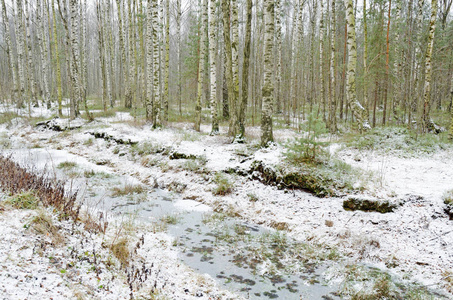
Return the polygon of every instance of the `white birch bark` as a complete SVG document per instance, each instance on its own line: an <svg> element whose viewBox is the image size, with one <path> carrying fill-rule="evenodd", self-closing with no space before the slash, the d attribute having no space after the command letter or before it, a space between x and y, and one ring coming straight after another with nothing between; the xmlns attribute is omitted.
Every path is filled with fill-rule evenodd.
<svg viewBox="0 0 453 300"><path fill-rule="evenodd" d="M326 121L326 108L325 87L325 80L323 67L323 63L324 59L323 60L324 52L324 34L325 36L324 18L325 14L324 9L324 0L320 0L320 7L321 11L320 22L320 30L319 57L319 71L320 93L320 105L322 105L322 116L324 121Z"/></svg>
<svg viewBox="0 0 453 300"><path fill-rule="evenodd" d="M26 86L25 77L25 56L24 49L25 51L24 38L23 15L23 7L22 0L16 0L16 4L17 14L16 18L15 18L17 31L16 32L17 41L18 63L19 88L17 104L18 107L21 108L23 107L23 99L25 92L25 84Z"/></svg>
<svg viewBox="0 0 453 300"><path fill-rule="evenodd" d="M438 0L431 0L431 15L429 28L428 43L426 52L425 57L425 78L423 94L423 101L424 101L422 118L423 130L426 132L432 130L434 125L430 117L431 91L432 67L432 59L434 40L436 26L436 22L438 6Z"/></svg>
<svg viewBox="0 0 453 300"><path fill-rule="evenodd" d="M154 104L153 113L153 127L155 128L161 126L161 119L160 112L161 108L160 93L159 70L159 30L160 26L158 20L159 20L158 9L158 0L152 0L153 17L152 19L153 31L152 29L153 39L153 106Z"/></svg>
<svg viewBox="0 0 453 300"><path fill-rule="evenodd" d="M329 105L329 120L328 125L331 132L335 132L337 130L336 119L336 56L335 58L336 52L335 38L336 36L336 10L335 8L336 4L336 0L331 0L331 28L330 32L331 36L331 43L330 48L331 46L330 71L330 82Z"/></svg>
<svg viewBox="0 0 453 300"><path fill-rule="evenodd" d="M18 99L18 82L17 73L15 65L15 59L13 55L13 51L11 43L9 22L5 0L2 0L2 18L5 36L6 44L6 49L9 69L12 76L12 84L13 88L11 97L13 102L16 102Z"/></svg>
<svg viewBox="0 0 453 300"><path fill-rule="evenodd" d="M165 0L165 11L166 15L165 26L165 65L164 84L163 107L163 122L166 124L168 121L169 98L169 73L170 51L170 0Z"/></svg>
<svg viewBox="0 0 453 300"><path fill-rule="evenodd" d="M31 25L29 8L28 1L26 0L24 2L25 9L26 35L25 39L27 58L28 61L26 69L26 77L28 78L29 84L30 93L30 97L29 101L35 106L39 106L37 96L37 82L35 78L35 66L33 62L33 54L31 34Z"/></svg>
<svg viewBox="0 0 453 300"><path fill-rule="evenodd" d="M264 23L265 28L264 39L264 81L262 89L262 102L261 125L261 146L266 147L273 142L272 117L273 111L273 71L273 60L272 56L273 52L274 24L274 4L273 0L264 0Z"/></svg>
<svg viewBox="0 0 453 300"><path fill-rule="evenodd" d="M119 87L121 101L124 101L124 85L125 87L127 81L126 76L126 59L125 38L124 25L123 23L124 21L122 17L123 16L122 11L122 6L120 0L116 0L117 8L118 24L119 30L118 34L119 38L119 47L121 57L121 61L122 81L120 79L120 89Z"/></svg>
<svg viewBox="0 0 453 300"><path fill-rule="evenodd" d="M359 131L361 132L370 128L368 121L364 117L364 108L360 103L357 98L356 89L356 73L357 57L355 25L355 19L352 0L345 0L345 4L347 12L347 16L348 58L348 63L346 79L347 83L347 97L348 103L356 119L355 121L357 122Z"/></svg>
<svg viewBox="0 0 453 300"><path fill-rule="evenodd" d="M148 0L147 6L146 29L146 43L147 49L146 56L147 90L145 103L146 113L146 117L148 122L153 122L153 46L152 48L153 42L153 9L152 5L153 0Z"/></svg>
<svg viewBox="0 0 453 300"><path fill-rule="evenodd" d="M202 6L201 21L201 25L199 33L199 51L198 72L197 93L197 97L195 111L195 122L194 127L196 131L200 131L201 119L201 100L203 93L203 87L205 79L204 65L206 52L205 48L206 40L206 30L208 10L208 5L207 0L203 0Z"/></svg>
<svg viewBox="0 0 453 300"><path fill-rule="evenodd" d="M209 51L210 73L210 101L209 99L211 114L211 135L215 135L219 133L219 128L217 112L217 102L216 91L217 85L216 62L216 0L210 0L209 3Z"/></svg>

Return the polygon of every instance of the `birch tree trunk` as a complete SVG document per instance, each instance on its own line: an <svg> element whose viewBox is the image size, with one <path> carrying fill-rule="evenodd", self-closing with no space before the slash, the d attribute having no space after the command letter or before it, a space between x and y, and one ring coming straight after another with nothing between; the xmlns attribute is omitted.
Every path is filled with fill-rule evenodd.
<svg viewBox="0 0 453 300"><path fill-rule="evenodd" d="M294 10L293 25L292 34L291 32L292 37L291 39L292 43L291 56L291 71L290 94L290 101L287 118L287 123L290 124L290 116L296 106L296 91L297 73L296 62L297 55L299 43L298 44L299 38L298 34L299 32L299 27L302 25L299 23L300 19L299 17L301 6L297 4Z"/></svg>
<svg viewBox="0 0 453 300"><path fill-rule="evenodd" d="M401 7L402 5L401 0L396 0L395 19L394 26L395 24L396 29L394 30L396 34L394 43L395 47L396 58L394 62L393 69L393 73L396 79L394 86L393 93L393 104L392 108L393 112L393 117L396 122L400 123L400 117L398 114L398 107L400 106L402 99L402 92L401 77L402 75L400 71L401 67L401 61L403 58L403 47L401 47L400 42L401 15Z"/></svg>
<svg viewBox="0 0 453 300"><path fill-rule="evenodd" d="M368 121L364 117L364 108L360 103L357 98L356 91L356 72L357 58L356 41L355 24L355 20L352 0L345 0L345 4L347 11L347 21L348 43L348 60L347 83L347 97L348 103L357 122L359 131L361 132L370 128Z"/></svg>
<svg viewBox="0 0 453 300"><path fill-rule="evenodd" d="M153 39L153 106L154 104L153 111L153 128L161 127L161 122L160 111L161 107L160 96L159 66L159 29L160 27L158 23L159 18L158 11L158 0L152 0L153 17L152 19L153 31L152 29Z"/></svg>
<svg viewBox="0 0 453 300"><path fill-rule="evenodd" d="M320 0L320 7L321 11L320 22L320 31L319 36L320 34L319 53L319 71L320 93L320 105L322 105L322 115L323 121L326 121L326 109L325 86L325 81L323 65L324 45L324 37L325 33L324 22L324 0Z"/></svg>
<svg viewBox="0 0 453 300"><path fill-rule="evenodd" d="M169 71L170 49L170 0L165 0L165 11L166 15L165 28L165 65L164 84L163 107L163 121L165 125L168 121L169 98Z"/></svg>
<svg viewBox="0 0 453 300"><path fill-rule="evenodd" d="M62 108L62 91L61 74L61 70L58 45L57 31L56 18L55 2L56 1L52 0L52 4L53 24L53 32L54 48L54 52L56 63L56 80L57 84L58 110L59 117L63 117Z"/></svg>
<svg viewBox="0 0 453 300"><path fill-rule="evenodd" d="M117 8L118 24L119 30L118 34L119 38L119 45L121 57L121 61L122 79L123 81L120 80L119 85L120 83L120 97L122 101L125 101L124 96L124 85L125 85L127 81L126 76L126 58L125 39L125 35L122 14L122 6L120 0L116 0Z"/></svg>
<svg viewBox="0 0 453 300"><path fill-rule="evenodd" d="M177 8L176 17L176 24L177 30L176 28L177 42L177 50L178 60L177 69L178 79L177 83L178 87L177 92L178 90L177 96L178 102L179 114L181 117L182 113L182 61L181 32L181 17L182 15L181 0L176 0L176 10Z"/></svg>
<svg viewBox="0 0 453 300"><path fill-rule="evenodd" d="M453 74L451 75L450 92L450 104L451 121L449 131L449 139L452 140L453 140Z"/></svg>
<svg viewBox="0 0 453 300"><path fill-rule="evenodd" d="M234 92L233 66L232 57L232 45L230 35L230 0L222 0L223 26L225 54L225 72L227 84L230 122L229 123L229 135L235 137L236 133L234 130L236 129L234 125L236 122L236 105L235 107L236 99L236 95Z"/></svg>
<svg viewBox="0 0 453 300"><path fill-rule="evenodd" d="M2 18L5 36L6 44L6 49L8 62L8 66L10 70L10 74L12 75L12 83L13 88L11 96L13 102L17 103L18 99L18 82L14 56L13 55L13 49L11 44L10 29L5 0L2 0Z"/></svg>
<svg viewBox="0 0 453 300"><path fill-rule="evenodd" d="M23 99L25 91L25 87L26 83L25 82L24 66L25 52L24 54L25 47L24 43L23 12L23 7L22 0L16 0L17 11L17 15L15 19L16 23L16 27L17 29L16 33L18 48L17 46L18 58L18 66L19 84L19 88L17 106L18 108L22 108L24 103L23 104Z"/></svg>
<svg viewBox="0 0 453 300"><path fill-rule="evenodd" d="M282 72L283 74L282 65L282 27L281 22L282 17L281 0L275 0L275 37L277 50L276 53L276 76L275 99L275 104L276 112L280 114L281 108L281 92Z"/></svg>
<svg viewBox="0 0 453 300"><path fill-rule="evenodd" d="M238 114L237 107L238 109L239 91L239 31L238 8L238 0L231 0L232 11L232 15L231 17L232 21L231 25L232 39L232 57L233 79L234 88L231 93L234 93L234 98L235 102L230 104L230 116L234 116L230 119L231 128L233 128L232 136L236 138L239 130L238 121Z"/></svg>
<svg viewBox="0 0 453 300"><path fill-rule="evenodd" d="M368 77L367 79L368 69L367 63L368 55L368 42L367 21L367 11L366 0L363 0L363 15L364 37L364 43L363 64L364 72L363 79L364 77L363 90L363 100L365 108L365 114L364 116L365 120L369 120L369 112L368 87Z"/></svg>
<svg viewBox="0 0 453 300"><path fill-rule="evenodd" d="M207 0L203 0L201 18L201 25L199 33L199 51L198 72L197 93L197 97L195 111L195 122L194 127L196 131L200 131L201 117L201 100L203 93L203 89L205 78L204 65L206 52L205 48L206 40L206 30L208 9L207 7L208 5Z"/></svg>
<svg viewBox="0 0 453 300"><path fill-rule="evenodd" d="M81 91L79 71L80 69L79 46L79 32L78 28L79 24L78 21L79 17L77 12L78 10L78 0L70 0L69 5L70 3L71 31L70 37L71 45L71 53L70 53L72 57L71 62L71 80L74 90L74 97L71 98L72 104L71 106L73 110L71 114L71 119L77 118L77 110L76 108L77 104L81 99ZM89 115L88 109L86 106L87 115Z"/></svg>
<svg viewBox="0 0 453 300"><path fill-rule="evenodd" d="M329 119L328 126L331 132L335 132L337 130L336 113L336 70L336 59L335 55L336 51L335 41L336 33L336 10L335 8L336 4L336 0L331 0L331 28L330 32L331 36L331 47L330 70L330 77L329 110Z"/></svg>
<svg viewBox="0 0 453 300"><path fill-rule="evenodd" d="M246 11L245 41L244 48L244 57L242 73L242 92L240 104L239 115L239 132L237 142L244 141L245 135L245 120L248 98L249 66L250 62L251 40L252 14L253 0L247 0L246 3L247 6Z"/></svg>
<svg viewBox="0 0 453 300"><path fill-rule="evenodd" d="M29 8L28 1L26 0L24 2L25 9L26 35L25 39L27 58L28 61L26 69L26 77L28 78L30 91L29 95L30 97L29 101L36 107L39 107L37 96L37 82L35 78L35 65L33 62L33 52L32 46L33 42L31 38L31 25Z"/></svg>
<svg viewBox="0 0 453 300"><path fill-rule="evenodd" d="M424 100L422 119L423 131L427 132L432 130L434 126L433 122L430 118L431 87L432 69L432 58L434 39L436 25L436 21L438 5L438 0L431 0L431 16L430 20L428 40L428 44L425 56L425 79L423 95L423 102Z"/></svg>
<svg viewBox="0 0 453 300"><path fill-rule="evenodd" d="M107 109L107 100L106 102L107 96L106 78L105 59L104 54L105 52L104 47L105 49L104 42L104 32L103 34L104 29L102 17L101 1L98 1L96 4L97 23L99 50L100 72L101 72L100 76L100 80L102 89L102 98L103 110L106 111Z"/></svg>
<svg viewBox="0 0 453 300"><path fill-rule="evenodd" d="M209 51L210 73L210 101L209 99L211 114L211 131L210 135L217 135L219 132L219 128L217 112L217 95L216 97L217 88L216 49L216 0L210 0L209 3Z"/></svg>
<svg viewBox="0 0 453 300"><path fill-rule="evenodd" d="M133 22L133 17L131 5L131 1L127 1L128 18L127 22L128 30L128 56L129 60L128 71L128 76L125 93L125 108L132 108L133 96L134 92L132 86L135 80L134 77L134 68L135 64L134 55L134 29L132 25L134 21Z"/></svg>
<svg viewBox="0 0 453 300"><path fill-rule="evenodd" d="M146 34L146 44L147 48L146 61L147 87L147 91L145 103L146 114L146 118L148 122L153 122L153 50L154 50L152 46L153 44L153 0L148 0L147 6L146 29L147 27Z"/></svg>
<svg viewBox="0 0 453 300"><path fill-rule="evenodd" d="M385 78L384 97L383 116L382 123L385 127L387 116L387 112L388 92L390 84L389 69L389 53L390 47L389 38L391 19L391 0L389 0L388 16L387 25L386 46L386 53Z"/></svg>
<svg viewBox="0 0 453 300"><path fill-rule="evenodd" d="M261 125L261 146L266 147L273 142L272 118L273 108L273 89L274 89L272 80L273 64L272 54L273 52L274 22L274 4L273 0L264 0L264 21L265 25L264 46L264 81L262 89L262 102Z"/></svg>

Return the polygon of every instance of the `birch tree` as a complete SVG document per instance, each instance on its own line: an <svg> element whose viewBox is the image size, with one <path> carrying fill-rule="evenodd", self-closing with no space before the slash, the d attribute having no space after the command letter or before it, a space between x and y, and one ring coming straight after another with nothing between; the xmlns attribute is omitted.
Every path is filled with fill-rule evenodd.
<svg viewBox="0 0 453 300"><path fill-rule="evenodd" d="M170 68L169 70L170 56L170 5L170 0L165 0L165 11L166 15L165 28L165 65L164 84L163 107L163 122L166 123L168 122L169 94L169 74Z"/></svg>
<svg viewBox="0 0 453 300"><path fill-rule="evenodd" d="M147 12L146 23L147 27L146 34L146 41L147 49L146 62L147 70L146 68L147 78L147 91L145 103L146 114L146 118L148 122L153 122L153 87L154 89L153 82L153 50L154 52L153 46L153 0L147 0Z"/></svg>
<svg viewBox="0 0 453 300"><path fill-rule="evenodd" d="M438 4L438 0L431 0L431 16L429 26L428 44L425 56L425 78L423 96L423 109L422 120L423 128L424 132L432 130L434 125L430 118L431 87L432 69L432 58L434 39L435 32L436 26L436 21Z"/></svg>
<svg viewBox="0 0 453 300"><path fill-rule="evenodd" d="M245 120L248 98L248 90L250 57L251 45L251 38L252 16L252 8L253 4L252 0L246 0L246 15L245 36L244 53L243 57L242 82L242 91L239 112L239 131L238 135L237 142L243 141L245 137Z"/></svg>
<svg viewBox="0 0 453 300"><path fill-rule="evenodd" d="M13 87L11 96L13 101L18 101L18 88L17 73L15 65L15 59L13 55L13 49L11 44L10 31L9 21L6 7L5 0L2 0L2 22L4 30L5 37L6 43L6 51L8 63L8 66L10 70L10 74L12 75L12 85Z"/></svg>
<svg viewBox="0 0 453 300"><path fill-rule="evenodd" d="M152 0L152 24L153 28L152 32L153 42L153 61L152 59L153 67L153 124L153 128L161 127L161 122L160 111L161 107L160 96L159 66L159 29L160 27L158 23L159 18L158 11L158 0Z"/></svg>
<svg viewBox="0 0 453 300"><path fill-rule="evenodd" d="M207 0L203 0L201 16L201 24L199 32L199 49L198 72L197 93L197 97L195 111L195 122L194 127L196 131L200 131L201 117L201 100L203 93L203 87L205 78L204 65L205 59L206 29L208 10L207 5Z"/></svg>
<svg viewBox="0 0 453 300"><path fill-rule="evenodd" d="M230 35L230 0L222 0L223 27L224 38L225 60L225 72L227 85L229 109L230 113L229 115L230 119L229 126L229 135L234 137L236 134L235 130L236 116L236 94L232 91L234 91L233 65L232 58L232 45Z"/></svg>
<svg viewBox="0 0 453 300"><path fill-rule="evenodd" d="M57 90L57 94L58 100L57 98L58 106L58 113L61 118L63 116L62 109L62 92L61 71L58 43L57 33L56 16L55 4L55 0L52 0L53 30L54 55L55 56L56 64L56 74Z"/></svg>
<svg viewBox="0 0 453 300"><path fill-rule="evenodd" d="M19 89L17 105L18 109L23 107L23 99L25 91L25 72L24 67L25 69L24 63L25 55L24 51L25 47L24 42L24 33L25 33L23 25L23 7L22 0L16 0L16 4L17 14L16 19L15 17L16 24L15 28L17 28L16 34L17 40L18 65Z"/></svg>
<svg viewBox="0 0 453 300"><path fill-rule="evenodd" d="M368 121L364 117L364 108L360 103L357 98L356 91L356 75L357 55L356 42L355 23L355 19L352 0L345 0L345 4L347 11L347 21L348 43L348 59L347 82L347 99L357 123L359 131L361 132L370 128Z"/></svg>
<svg viewBox="0 0 453 300"><path fill-rule="evenodd" d="M273 61L272 56L273 48L274 26L274 4L273 0L264 0L264 23L265 28L264 43L264 81L262 89L262 102L261 125L261 146L266 147L273 142L272 115L273 113L273 74Z"/></svg>
<svg viewBox="0 0 453 300"><path fill-rule="evenodd" d="M331 23L330 36L331 40L330 45L331 49L330 68L330 81L329 104L329 120L328 125L331 132L335 132L337 128L336 121L336 78L335 80L336 72L336 56L335 58L336 50L335 40L336 32L336 17L335 12L336 0L331 0Z"/></svg>
<svg viewBox="0 0 453 300"><path fill-rule="evenodd" d="M210 73L210 101L209 99L211 114L211 135L215 135L219 133L219 128L217 112L217 95L216 97L217 87L216 50L216 0L210 0L209 3L209 51Z"/></svg>

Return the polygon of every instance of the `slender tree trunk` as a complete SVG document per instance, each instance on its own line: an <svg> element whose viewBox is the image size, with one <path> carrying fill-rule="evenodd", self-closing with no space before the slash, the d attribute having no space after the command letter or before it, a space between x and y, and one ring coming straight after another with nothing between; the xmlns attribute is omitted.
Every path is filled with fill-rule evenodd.
<svg viewBox="0 0 453 300"><path fill-rule="evenodd" d="M169 71L170 49L170 0L165 0L165 10L166 15L165 30L165 65L164 84L163 107L163 121L165 125L168 121L169 98Z"/></svg>
<svg viewBox="0 0 453 300"><path fill-rule="evenodd" d="M452 140L453 140L453 72L451 76L450 91L450 107L451 119L449 131L449 139Z"/></svg>
<svg viewBox="0 0 453 300"><path fill-rule="evenodd" d="M242 73L242 92L240 104L239 115L239 136L238 141L243 141L245 137L245 120L248 98L249 67L250 61L251 40L252 10L253 5L252 0L247 0L246 5L247 5L246 12L245 40L244 51L244 59ZM281 76L278 76L280 79L281 81Z"/></svg>
<svg viewBox="0 0 453 300"><path fill-rule="evenodd" d="M219 133L219 128L217 112L217 103L216 90L217 86L216 61L216 0L209 0L209 44L210 78L210 98L211 120L211 135L215 135Z"/></svg>
<svg viewBox="0 0 453 300"><path fill-rule="evenodd" d="M194 127L196 131L200 131L201 119L201 99L203 95L203 88L205 79L205 75L204 68L206 52L205 48L206 40L206 30L208 10L207 6L208 6L207 0L203 0L201 18L201 26L199 32L199 51L198 72L197 97L195 111L195 122Z"/></svg>
<svg viewBox="0 0 453 300"><path fill-rule="evenodd" d="M22 0L16 0L17 11L17 15L15 19L16 23L16 29L17 27L16 34L17 39L18 65L19 87L17 105L18 109L23 107L23 99L25 91L25 75L24 64L25 54L24 52L25 48L23 31L24 33L23 22L23 7Z"/></svg>
<svg viewBox="0 0 453 300"><path fill-rule="evenodd" d="M297 65L296 67L297 60L298 46L300 46L298 42L300 37L298 36L299 30L300 25L301 27L299 15L302 8L301 5L297 5L294 9L293 27L291 35L292 35L291 42L292 40L291 51L291 62L290 97L290 103L288 109L289 109L287 117L287 124L290 124L290 116L291 112L295 109L296 105L296 96L297 90L296 92L297 80Z"/></svg>
<svg viewBox="0 0 453 300"><path fill-rule="evenodd" d="M56 1L52 0L53 23L53 30L54 48L54 52L56 63L56 79L57 83L58 111L59 117L63 117L62 108L62 91L61 74L61 70L58 45L57 31L56 18L55 2Z"/></svg>
<svg viewBox="0 0 453 300"><path fill-rule="evenodd" d="M319 102L321 106L322 104L322 117L323 121L326 121L326 109L325 86L325 80L323 64L324 60L323 58L324 52L324 37L325 33L324 18L324 0L320 0L321 13L320 20L320 31L319 36L320 34L319 53L319 71L320 93L320 100Z"/></svg>
<svg viewBox="0 0 453 300"><path fill-rule="evenodd" d="M105 54L104 45L104 32L103 34L104 27L103 25L101 7L102 3L100 0L96 5L96 9L98 25L97 27L98 31L99 54L99 58L101 70L100 69L101 74L100 78L102 90L102 98L103 110L106 111L107 109L107 100L106 102L107 97L106 76L105 63L105 59L104 52Z"/></svg>
<svg viewBox="0 0 453 300"><path fill-rule="evenodd" d="M71 120L72 119L77 116L77 103L79 103L81 99L81 93L80 72L81 68L80 68L79 45L79 20L78 9L79 5L78 0L70 0L71 31L70 39L71 41L71 53L70 53L72 57L71 62L71 80L74 90L74 97L70 98L73 102L74 112L71 116ZM86 109L87 116L90 117L88 107L85 107Z"/></svg>
<svg viewBox="0 0 453 300"><path fill-rule="evenodd" d="M335 41L336 33L336 10L335 8L336 4L336 0L332 0L331 3L331 48L330 71L330 77L329 110L329 121L328 125L331 132L335 132L337 130L336 119L336 78L335 80L336 74L336 59L335 55L336 51Z"/></svg>
<svg viewBox="0 0 453 300"><path fill-rule="evenodd" d="M275 30L276 48L277 48L275 60L276 62L276 72L275 77L276 75L275 90L275 104L276 112L279 113L281 112L281 86L283 69L282 68L282 27L281 23L282 15L281 0L275 0ZM244 84L244 79L243 82Z"/></svg>
<svg viewBox="0 0 453 300"><path fill-rule="evenodd" d="M385 127L386 122L387 114L387 112L388 92L390 84L389 69L389 51L390 47L389 38L391 19L391 0L389 0L388 19L387 25L386 44L386 60L385 71L386 69L385 78L384 96L383 113L383 117L382 122Z"/></svg>
<svg viewBox="0 0 453 300"><path fill-rule="evenodd" d="M224 31L224 37L226 64L225 63L226 71L225 70L226 76L228 94L229 110L230 123L229 128L229 135L235 136L236 134L234 125L236 122L235 117L236 119L236 107L232 107L236 102L234 90L233 68L232 55L232 45L230 35L230 0L222 0L222 7Z"/></svg>
<svg viewBox="0 0 453 300"><path fill-rule="evenodd" d="M402 106L401 105L402 99L402 94L401 75L402 77L401 68L401 61L403 58L403 48L400 44L400 38L401 16L401 7L402 5L401 0L396 0L396 13L395 20L394 24L396 28L395 31L396 32L395 39L395 48L396 58L393 67L393 71L395 79L396 79L394 84L393 93L393 105L392 107L394 120L398 123L400 122L400 117L398 111L398 107Z"/></svg>
<svg viewBox="0 0 453 300"><path fill-rule="evenodd" d="M128 74L126 87L125 94L125 108L132 108L133 99L134 95L133 87L132 86L135 80L134 75L135 66L134 53L135 46L134 42L135 30L133 26L134 22L131 4L132 1L127 1L127 11L128 16L127 20L128 32L128 56L129 60L128 69Z"/></svg>
<svg viewBox="0 0 453 300"><path fill-rule="evenodd" d="M146 44L147 48L146 63L147 82L146 87L147 85L147 91L145 103L146 113L146 118L148 122L152 122L153 114L153 46L152 48L153 40L153 0L148 0L147 5L147 12L146 23L147 27L146 34Z"/></svg>
<svg viewBox="0 0 453 300"><path fill-rule="evenodd" d="M364 43L363 64L364 71L363 80L363 101L365 108L364 120L369 120L369 110L368 89L368 68L367 64L368 54L368 42L367 21L367 11L366 0L363 0L363 15L364 37Z"/></svg>
<svg viewBox="0 0 453 300"><path fill-rule="evenodd" d="M153 39L153 106L153 128L161 127L161 115L160 117L161 109L160 92L159 69L159 35L160 37L159 30L160 26L159 25L158 4L159 0L152 0L153 17L152 19L153 31L152 29Z"/></svg>
<svg viewBox="0 0 453 300"><path fill-rule="evenodd" d="M348 38L348 51L349 55L348 60L347 85L347 97L348 103L351 108L353 114L358 125L359 132L369 129L369 125L367 120L363 118L364 114L364 108L360 103L357 98L356 91L356 72L357 56L356 43L355 24L355 20L353 8L353 4L352 0L345 0L345 5L347 9L347 16Z"/></svg>
<svg viewBox="0 0 453 300"><path fill-rule="evenodd" d="M273 0L264 0L264 21L265 25L264 46L264 81L262 89L262 101L261 124L261 146L266 147L273 142L272 118L273 110L273 89L274 89L272 80L273 64L272 54L273 52L274 22L274 4Z"/></svg>
<svg viewBox="0 0 453 300"><path fill-rule="evenodd" d="M418 36L416 41L414 59L415 63L413 72L415 78L413 79L414 83L414 94L412 97L411 109L416 114L420 97L420 88L421 66L422 57L421 50L422 41L423 37L421 32L418 32ZM415 31L422 31L422 25L423 10L424 0L418 0L418 4L414 28ZM409 120L409 124L411 124L411 120Z"/></svg>
<svg viewBox="0 0 453 300"><path fill-rule="evenodd" d="M423 97L424 102L422 119L423 129L424 132L427 132L433 129L433 123L430 119L430 113L431 91L432 65L432 58L434 39L436 25L436 21L438 5L438 0L431 0L431 16L430 20L428 40L428 44L425 57L425 79Z"/></svg>
<svg viewBox="0 0 453 300"><path fill-rule="evenodd" d="M177 36L177 51L178 57L177 72L178 80L177 82L178 86L177 91L178 91L177 95L178 101L179 115L182 116L182 57L181 28L181 17L182 15L181 0L176 0L176 10L177 8L176 17L176 24L177 28L176 32Z"/></svg>
<svg viewBox="0 0 453 300"><path fill-rule="evenodd" d="M119 38L119 45L121 57L121 65L122 77L121 75L122 81L120 80L119 85L120 83L120 89L119 87L121 101L125 101L124 96L124 87L127 81L126 72L126 58L125 39L125 35L122 14L122 6L120 0L116 0L117 8L118 22L119 30L118 34Z"/></svg>
<svg viewBox="0 0 453 300"><path fill-rule="evenodd" d="M18 82L17 75L11 42L9 24L9 22L5 0L2 0L2 18L4 31L5 35L6 45L6 49L8 62L8 66L10 70L10 74L12 75L12 84L13 88L11 97L13 102L17 103L18 99Z"/></svg>
<svg viewBox="0 0 453 300"><path fill-rule="evenodd" d="M230 98L230 106L229 104L230 112L230 116L229 133L236 139L239 132L238 111L239 89L239 32L238 9L238 0L231 0L231 6L232 13L231 18L232 46L231 44L232 52L232 61L233 83L233 90L228 90L229 94L234 93L234 97Z"/></svg>
<svg viewBox="0 0 453 300"><path fill-rule="evenodd" d="M31 23L30 18L29 5L27 0L25 0L24 3L25 8L26 26L26 37L24 37L26 46L27 59L28 61L26 71L26 77L28 78L30 91L30 97L29 101L36 107L39 106L37 95L37 82L35 78L35 65L33 62L33 52L32 46L33 42L31 36Z"/></svg>

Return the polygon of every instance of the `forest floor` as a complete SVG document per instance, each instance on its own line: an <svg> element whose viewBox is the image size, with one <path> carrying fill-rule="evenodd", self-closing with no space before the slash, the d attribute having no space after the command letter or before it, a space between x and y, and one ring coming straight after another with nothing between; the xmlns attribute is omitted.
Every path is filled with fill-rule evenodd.
<svg viewBox="0 0 453 300"><path fill-rule="evenodd" d="M449 146L417 150L391 147L402 142L397 137L386 146L365 148L335 137L329 147L331 158L345 163L357 173L353 186L362 192L342 192L333 197L317 197L303 190L282 188L257 179L259 175L248 171L256 160L274 170L289 163L285 161L285 141L299 135L290 129L275 129L274 134L278 144L265 150L258 147L259 128L248 128L248 144L232 144L223 127L219 136L209 136L209 126L202 126L200 133L193 131L191 124L179 123L155 131L147 124L138 124L128 113L118 112L113 116L88 123L81 119L73 121L57 120L36 127L26 118L14 118L0 126L0 141L3 155L11 154L28 165L40 165L55 170L58 164L70 161L84 166L83 171L103 172L125 176L130 183L140 183L152 189L164 189L175 199L191 201L205 209L269 228L281 230L289 237L310 247L316 260L331 261L322 276L338 287L340 298L375 299L379 297L424 299L453 298L453 223L445 212L442 197L446 191L453 189L453 150ZM125 273L109 248L101 245L116 243L119 231L126 227L120 214L110 214L109 229L105 234L93 235L56 218L52 211L46 210L66 238L56 246L48 247L51 237L29 230L30 220L42 211L7 208L0 210L0 269L0 299L72 298L125 299L132 293L135 297L181 299L236 299L249 296L221 285L211 276L197 273L179 260L181 250L169 234L154 229L138 220L128 232L130 248L144 235L145 244L137 249L137 270L143 261L153 261L148 280L130 282L131 267ZM397 207L392 212L384 213L357 210L349 211L343 208L344 201L351 198L386 201ZM47 161L33 161L33 151L39 149L50 157ZM97 202L91 209L97 212L107 209ZM92 263L97 254L103 262L112 260L111 266L107 263ZM59 131L48 129L55 125L73 130ZM35 111L36 116L50 117L50 112ZM364 266L376 272L360 270ZM269 272L262 264L262 273ZM67 172L68 178L78 176ZM388 279L383 288L382 278Z"/></svg>

